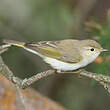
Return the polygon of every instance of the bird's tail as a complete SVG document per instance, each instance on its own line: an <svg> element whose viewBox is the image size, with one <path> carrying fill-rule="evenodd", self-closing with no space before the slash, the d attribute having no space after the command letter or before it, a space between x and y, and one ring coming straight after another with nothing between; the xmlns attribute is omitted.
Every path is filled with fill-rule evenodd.
<svg viewBox="0 0 110 110"><path fill-rule="evenodd" d="M14 45L20 47L25 48L25 45L24 47L25 43L26 42L22 42L11 40L3 40L3 42L10 45Z"/></svg>

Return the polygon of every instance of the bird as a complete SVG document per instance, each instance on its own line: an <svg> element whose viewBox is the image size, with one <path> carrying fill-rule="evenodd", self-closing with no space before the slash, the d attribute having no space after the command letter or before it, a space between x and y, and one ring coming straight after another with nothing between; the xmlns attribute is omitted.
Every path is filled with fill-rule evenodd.
<svg viewBox="0 0 110 110"><path fill-rule="evenodd" d="M4 40L3 42L7 44L16 46L21 47L28 51L33 53L39 56L54 69L56 70L63 71L73 71L81 68L86 66L91 63L98 57L100 53L104 51L109 51L106 49L102 48L102 47L99 43L94 40L88 39L83 40L71 39L64 39L66 40L52 41L43 41L28 43L18 41L10 40Z"/></svg>

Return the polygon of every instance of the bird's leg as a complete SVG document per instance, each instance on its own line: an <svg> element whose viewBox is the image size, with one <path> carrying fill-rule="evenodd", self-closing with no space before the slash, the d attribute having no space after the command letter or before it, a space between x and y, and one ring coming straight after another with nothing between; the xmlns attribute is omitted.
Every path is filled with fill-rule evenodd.
<svg viewBox="0 0 110 110"><path fill-rule="evenodd" d="M56 74L57 74L59 70L60 73L60 70L55 69L54 72Z"/></svg>
<svg viewBox="0 0 110 110"><path fill-rule="evenodd" d="M68 71L56 70L57 73L72 73L77 74L81 72L82 70L83 69L79 69L72 71Z"/></svg>
<svg viewBox="0 0 110 110"><path fill-rule="evenodd" d="M67 71L57 70L57 73L62 73L60 74L64 73L62 74L67 73L76 74L80 79L81 77L80 73L85 70L83 69L76 69L78 70L71 71Z"/></svg>
<svg viewBox="0 0 110 110"><path fill-rule="evenodd" d="M74 71L71 73L76 73L79 78L81 78L82 77L80 73L85 70L83 69L78 69Z"/></svg>
<svg viewBox="0 0 110 110"><path fill-rule="evenodd" d="M81 73L83 70L84 72L84 69L80 69L82 68L78 69L72 72Z"/></svg>

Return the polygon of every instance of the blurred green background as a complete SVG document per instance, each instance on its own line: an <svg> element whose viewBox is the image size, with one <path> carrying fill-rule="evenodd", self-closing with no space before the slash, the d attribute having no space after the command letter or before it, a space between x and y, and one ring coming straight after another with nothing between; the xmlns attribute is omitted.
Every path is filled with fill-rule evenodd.
<svg viewBox="0 0 110 110"><path fill-rule="evenodd" d="M1 0L0 3L0 45L3 39L11 39L21 41L29 42L33 41L36 42L46 40L57 40L73 38L78 39L94 39L101 43L104 48L110 49L110 9L109 11L110 5L110 0ZM32 85L36 90L54 100L60 103L65 107L70 110L110 110L110 98L108 93L104 89L104 88L97 83L87 78L79 78L76 76L66 74L64 75L56 75L40 80ZM44 71L51 68L46 64L42 61L42 59L37 56L22 49L17 47L12 47L7 51L2 56L5 62L14 73L17 76L21 78L27 78L39 72ZM95 62L91 64L86 67L87 70L93 72L110 75L110 56L109 52L107 53L103 53Z"/></svg>

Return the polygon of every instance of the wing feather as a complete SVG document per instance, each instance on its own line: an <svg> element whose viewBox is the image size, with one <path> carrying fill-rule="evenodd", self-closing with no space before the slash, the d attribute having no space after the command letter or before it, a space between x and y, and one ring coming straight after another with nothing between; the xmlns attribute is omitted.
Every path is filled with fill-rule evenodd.
<svg viewBox="0 0 110 110"><path fill-rule="evenodd" d="M61 43L58 41L40 41L42 42L34 43L29 43L25 44L25 47L33 50L36 51L42 55L48 57L54 58L61 61L71 63L76 63L80 61L81 60L81 56L77 57L74 56L70 54L69 55L67 50L71 47L68 47L68 44L67 47L65 49L61 48L59 44ZM75 54L77 54L77 49L76 51L74 48L74 52L76 52Z"/></svg>

